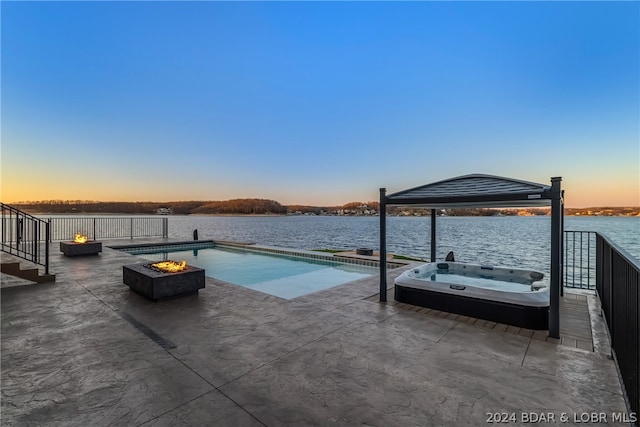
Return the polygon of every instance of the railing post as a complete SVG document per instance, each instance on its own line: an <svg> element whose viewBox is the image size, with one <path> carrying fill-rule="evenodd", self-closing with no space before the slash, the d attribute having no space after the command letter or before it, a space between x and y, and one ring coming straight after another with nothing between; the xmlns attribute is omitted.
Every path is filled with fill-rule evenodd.
<svg viewBox="0 0 640 427"><path fill-rule="evenodd" d="M3 205L2 207L2 212L1 219L2 223L1 232L1 239L2 247L4 250L5 242L5 236L6 232L5 227L6 229L5 216L5 209Z"/></svg>
<svg viewBox="0 0 640 427"><path fill-rule="evenodd" d="M39 241L40 243L39 236L40 238L39 231L39 225L38 221L33 221L32 224L33 224L32 229L33 236L32 237L32 248L34 261L38 264L40 259L39 256Z"/></svg>
<svg viewBox="0 0 640 427"><path fill-rule="evenodd" d="M16 217L16 242L19 246L21 239L22 241L22 219L21 219L18 214Z"/></svg>
<svg viewBox="0 0 640 427"><path fill-rule="evenodd" d="M49 221L45 223L45 274L49 275L49 244L51 235L50 234L50 228L51 222L49 218Z"/></svg>
<svg viewBox="0 0 640 427"><path fill-rule="evenodd" d="M133 239L133 218L130 218L130 238Z"/></svg>
<svg viewBox="0 0 640 427"><path fill-rule="evenodd" d="M564 277L564 268L566 267L564 264L564 256L563 258L565 240L564 238L565 234L564 229L564 213L560 220L560 239L559 237L560 245L560 256L559 254L561 264L560 271L560 281L561 279L560 294L562 298L564 295L564 288L566 284L566 277ZM561 199L565 198L564 197L564 190L562 190L561 195ZM564 211L564 207L562 203L561 207Z"/></svg>
<svg viewBox="0 0 640 427"><path fill-rule="evenodd" d="M588 231L587 238L587 288L591 289L590 288L591 280L591 237L592 233Z"/></svg>
<svg viewBox="0 0 640 427"><path fill-rule="evenodd" d="M611 348L614 352L616 344L616 334L614 308L616 306L613 277L614 266L613 263L613 251L610 245L606 241L606 248L605 255L608 266L608 271L606 276L606 280L608 284L608 311L609 313L608 324L610 332Z"/></svg>

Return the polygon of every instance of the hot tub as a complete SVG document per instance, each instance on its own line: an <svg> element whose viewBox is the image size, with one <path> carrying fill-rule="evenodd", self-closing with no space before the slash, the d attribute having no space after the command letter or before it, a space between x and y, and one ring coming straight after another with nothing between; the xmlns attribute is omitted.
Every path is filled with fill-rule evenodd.
<svg viewBox="0 0 640 427"><path fill-rule="evenodd" d="M548 329L549 289L542 272L506 267L486 266L456 262L438 262L425 264L406 271L395 279L395 299L400 302L416 305L530 329L543 330Z"/></svg>

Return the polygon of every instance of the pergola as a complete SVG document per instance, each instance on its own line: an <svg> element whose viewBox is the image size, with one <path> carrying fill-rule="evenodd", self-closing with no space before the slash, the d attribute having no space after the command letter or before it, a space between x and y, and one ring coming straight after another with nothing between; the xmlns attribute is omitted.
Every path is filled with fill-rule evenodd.
<svg viewBox="0 0 640 427"><path fill-rule="evenodd" d="M551 236L550 261L551 265L550 286L549 337L559 338L559 306L562 284L562 248L564 203L560 177L551 177L551 186L509 178L480 174L470 174L428 184L387 195L385 187L380 189L380 261L387 259L386 240L386 205L407 205L431 209L431 263L436 261L436 209L481 207L486 208L551 206ZM387 262L380 262L380 302L387 302Z"/></svg>

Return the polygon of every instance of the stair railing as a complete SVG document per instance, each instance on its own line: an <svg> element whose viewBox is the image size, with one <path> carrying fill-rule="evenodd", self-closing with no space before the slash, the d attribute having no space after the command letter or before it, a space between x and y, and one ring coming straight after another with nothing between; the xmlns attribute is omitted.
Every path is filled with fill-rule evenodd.
<svg viewBox="0 0 640 427"><path fill-rule="evenodd" d="M45 267L45 274L49 274L49 246L50 226L49 222L26 213L6 204L0 202L1 214L0 230L1 246L2 251Z"/></svg>

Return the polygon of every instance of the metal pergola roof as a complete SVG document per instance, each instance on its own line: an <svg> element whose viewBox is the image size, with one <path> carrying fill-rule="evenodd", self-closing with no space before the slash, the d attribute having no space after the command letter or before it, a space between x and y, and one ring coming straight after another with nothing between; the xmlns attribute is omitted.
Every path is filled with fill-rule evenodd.
<svg viewBox="0 0 640 427"><path fill-rule="evenodd" d="M475 174L470 174L428 184L388 195L386 199L386 205L415 205L426 208L479 207L514 207L537 206L549 206L551 197L551 186L525 181L491 175Z"/></svg>
<svg viewBox="0 0 640 427"><path fill-rule="evenodd" d="M386 195L386 189L380 188L380 302L386 301L387 291L386 262L382 262L386 257L386 205L409 205L431 209L431 261L436 262L436 209L463 207L514 207L551 206L551 263L549 325L549 336L559 339L559 300L562 283L562 263L563 193L560 187L561 177L551 178L551 186L510 178L480 174L470 174L428 184Z"/></svg>

